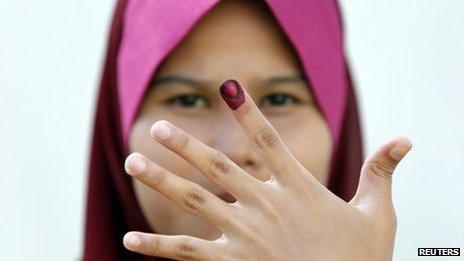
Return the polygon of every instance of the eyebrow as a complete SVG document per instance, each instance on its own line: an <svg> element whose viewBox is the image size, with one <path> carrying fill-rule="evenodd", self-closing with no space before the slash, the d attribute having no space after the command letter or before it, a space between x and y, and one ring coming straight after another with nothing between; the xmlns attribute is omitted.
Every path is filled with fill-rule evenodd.
<svg viewBox="0 0 464 261"><path fill-rule="evenodd" d="M302 73L300 72L295 75L286 75L270 77L264 81L269 84L274 84L274 85L287 83L296 82L305 82L307 81L305 75Z"/></svg>
<svg viewBox="0 0 464 261"><path fill-rule="evenodd" d="M174 83L186 85L196 87L204 87L209 85L207 82L198 80L196 79L183 76L179 75L170 75L166 76L161 76L156 78L151 82L152 86L164 83Z"/></svg>
<svg viewBox="0 0 464 261"><path fill-rule="evenodd" d="M207 87L211 85L211 83L207 81L198 80L196 79L180 75L169 75L165 76L161 76L154 78L151 84L153 86L164 83L174 83L181 84L194 87ZM273 76L264 80L262 85L267 84L275 85L295 82L308 82L304 74L300 72L294 75L289 75Z"/></svg>

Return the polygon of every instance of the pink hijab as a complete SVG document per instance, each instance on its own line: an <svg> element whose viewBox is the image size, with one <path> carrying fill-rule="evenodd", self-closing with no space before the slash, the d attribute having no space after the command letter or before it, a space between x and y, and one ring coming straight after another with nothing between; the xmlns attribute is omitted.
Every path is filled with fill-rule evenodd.
<svg viewBox="0 0 464 261"><path fill-rule="evenodd" d="M117 4L111 28L106 59L101 81L93 134L89 171L84 251L84 260L164 260L141 256L125 250L122 244L122 238L125 232L132 230L152 232L136 200L129 176L124 173L124 160L128 153L128 139L132 125L150 80L163 60L176 46L209 9L210 11L219 0L121 0ZM337 195L347 201L355 194L363 157L359 118L355 96L344 54L342 25L338 5L334 0L264 0L295 49L307 78L311 83L315 97L320 109L330 128L334 144L328 188Z"/></svg>

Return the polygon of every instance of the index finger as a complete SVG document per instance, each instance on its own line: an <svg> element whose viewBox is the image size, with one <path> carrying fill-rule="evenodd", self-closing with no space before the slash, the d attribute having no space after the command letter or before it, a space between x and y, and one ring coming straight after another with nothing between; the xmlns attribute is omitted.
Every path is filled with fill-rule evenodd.
<svg viewBox="0 0 464 261"><path fill-rule="evenodd" d="M222 97L226 103L232 110L234 116L244 130L252 145L263 158L270 168L274 177L279 181L283 182L295 179L304 167L297 160L284 143L275 129L264 116L248 94L240 84L235 80L227 80L220 86L220 92Z"/></svg>

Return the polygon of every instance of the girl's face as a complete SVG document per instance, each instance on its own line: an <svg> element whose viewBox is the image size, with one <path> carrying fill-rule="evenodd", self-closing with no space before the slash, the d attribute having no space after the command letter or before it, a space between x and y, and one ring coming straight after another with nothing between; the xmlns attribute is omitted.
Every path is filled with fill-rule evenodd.
<svg viewBox="0 0 464 261"><path fill-rule="evenodd" d="M301 70L297 57L274 19L262 3L255 1L234 1L220 2L202 19L167 58L156 73L153 83L147 92L130 134L130 150L141 152L157 164L184 178L197 183L215 194L225 192L222 188L211 182L189 163L153 140L149 134L149 129L154 122L163 119L168 120L211 147L223 153L250 174L263 181L271 177L264 161L259 158L236 121L219 95L219 85L225 80L232 78L242 83L262 112L278 132L285 143L304 167L312 173L322 183L326 185L331 154L332 140L328 126L318 109ZM207 239L215 239L221 235L221 231L209 223L189 213L156 191L136 180L132 180L139 205L152 228L159 234L185 234Z"/></svg>

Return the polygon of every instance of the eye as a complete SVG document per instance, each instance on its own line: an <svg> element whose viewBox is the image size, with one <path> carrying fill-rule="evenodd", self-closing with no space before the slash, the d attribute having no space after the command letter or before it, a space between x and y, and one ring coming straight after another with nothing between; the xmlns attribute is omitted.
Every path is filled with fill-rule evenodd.
<svg viewBox="0 0 464 261"><path fill-rule="evenodd" d="M282 106L296 104L298 104L302 101L296 97L295 96L284 93L273 93L267 95L261 99L260 105L263 106Z"/></svg>
<svg viewBox="0 0 464 261"><path fill-rule="evenodd" d="M169 99L166 104L173 106L177 106L185 108L198 108L207 107L209 106L209 102L202 96L197 94L185 94L181 95L178 95Z"/></svg>

